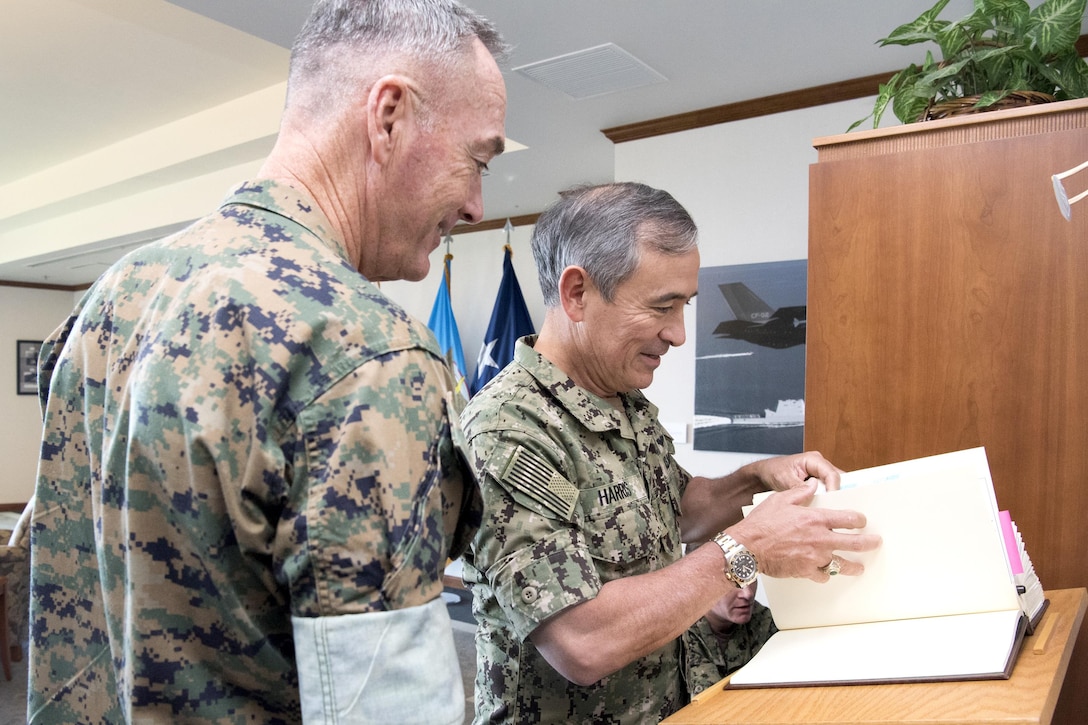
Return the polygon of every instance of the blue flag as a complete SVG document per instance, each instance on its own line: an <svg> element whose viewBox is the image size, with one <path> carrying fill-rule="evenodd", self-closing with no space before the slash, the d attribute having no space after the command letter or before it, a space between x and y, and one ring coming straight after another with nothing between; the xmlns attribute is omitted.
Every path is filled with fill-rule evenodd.
<svg viewBox="0 0 1088 725"><path fill-rule="evenodd" d="M456 321L453 314L449 287L451 255L447 254L444 260L444 273L427 326L433 331L441 349L447 360L456 381L457 390L467 401L469 394L466 373L467 369L464 358L463 349Z"/></svg>
<svg viewBox="0 0 1088 725"><path fill-rule="evenodd" d="M515 343L520 336L533 334L535 330L511 261L512 253L510 246L506 244L502 278L488 328L478 357L475 377L472 387L472 395L477 392L513 359Z"/></svg>

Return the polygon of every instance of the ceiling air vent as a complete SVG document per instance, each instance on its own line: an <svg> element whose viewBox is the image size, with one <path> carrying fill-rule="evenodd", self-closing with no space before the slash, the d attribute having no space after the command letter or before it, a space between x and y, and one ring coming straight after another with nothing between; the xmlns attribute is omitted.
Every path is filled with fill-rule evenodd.
<svg viewBox="0 0 1088 725"><path fill-rule="evenodd" d="M513 70L533 80L560 91L575 99L584 99L667 81L665 77L615 44L609 43L518 67Z"/></svg>

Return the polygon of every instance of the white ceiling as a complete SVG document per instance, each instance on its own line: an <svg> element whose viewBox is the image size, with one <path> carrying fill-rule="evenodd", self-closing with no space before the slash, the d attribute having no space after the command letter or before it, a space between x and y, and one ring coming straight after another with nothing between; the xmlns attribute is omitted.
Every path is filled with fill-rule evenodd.
<svg viewBox="0 0 1088 725"><path fill-rule="evenodd" d="M217 185L212 199L189 193L188 180L231 173L242 165L258 163L274 140L290 42L309 8L308 0L2 0L3 38L0 53L0 279L70 286L89 283L119 254L210 209L231 183ZM612 180L613 146L600 130L893 70L921 57L919 48L878 47L874 41L933 4L930 0L557 0L468 0L468 4L494 21L514 47L510 69L612 42L668 80L644 87L578 100L507 69L507 136L529 148L496 158L484 183L485 217L495 219L539 212L567 185ZM966 15L972 0L952 0L943 17ZM158 193L174 213L149 213Z"/></svg>

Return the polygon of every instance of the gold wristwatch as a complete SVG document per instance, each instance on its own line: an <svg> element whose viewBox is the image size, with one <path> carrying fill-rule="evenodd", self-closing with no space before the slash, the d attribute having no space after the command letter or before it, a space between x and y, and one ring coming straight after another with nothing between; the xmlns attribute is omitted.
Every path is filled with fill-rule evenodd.
<svg viewBox="0 0 1088 725"><path fill-rule="evenodd" d="M723 531L714 537L713 541L722 549L726 562L724 570L725 576L739 588L744 588L756 580L759 569L757 559L749 550Z"/></svg>

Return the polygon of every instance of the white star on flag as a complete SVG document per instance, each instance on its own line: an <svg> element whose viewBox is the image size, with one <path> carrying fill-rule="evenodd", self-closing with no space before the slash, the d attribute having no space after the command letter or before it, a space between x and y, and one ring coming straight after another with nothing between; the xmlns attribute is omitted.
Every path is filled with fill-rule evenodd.
<svg viewBox="0 0 1088 725"><path fill-rule="evenodd" d="M497 342L497 338L485 343L484 347L482 348L478 357L477 364L478 369L489 367L498 368L498 364L494 359L492 353Z"/></svg>

